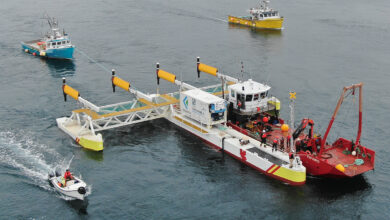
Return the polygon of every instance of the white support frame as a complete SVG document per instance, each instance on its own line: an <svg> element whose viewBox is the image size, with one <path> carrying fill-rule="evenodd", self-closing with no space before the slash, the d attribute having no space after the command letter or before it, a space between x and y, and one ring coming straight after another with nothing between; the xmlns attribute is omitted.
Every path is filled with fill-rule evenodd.
<svg viewBox="0 0 390 220"><path fill-rule="evenodd" d="M115 116L96 119L94 120L89 116L84 113L77 113L73 112L71 117L69 118L71 121L79 123L80 125L83 124L82 129L78 132L80 133L86 130L90 131L93 135L95 132L109 129L124 126L138 123L165 117L169 109L169 105L165 106L157 107L136 111Z"/></svg>

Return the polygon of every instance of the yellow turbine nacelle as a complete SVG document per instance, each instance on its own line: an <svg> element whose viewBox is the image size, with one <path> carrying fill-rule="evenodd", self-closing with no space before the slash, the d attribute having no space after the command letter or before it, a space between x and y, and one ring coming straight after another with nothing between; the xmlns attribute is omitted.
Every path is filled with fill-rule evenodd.
<svg viewBox="0 0 390 220"><path fill-rule="evenodd" d="M200 59L201 58L197 57L197 65L198 79L200 76L200 72L203 72L209 74L213 76L217 76L218 70L217 68L201 63L200 64Z"/></svg>
<svg viewBox="0 0 390 220"><path fill-rule="evenodd" d="M116 76L115 75L115 71L113 68L112 73L112 84L113 92L115 92L115 87L117 86L125 90L126 91L130 91L130 83Z"/></svg>
<svg viewBox="0 0 390 220"><path fill-rule="evenodd" d="M78 99L80 95L80 93L78 91L71 87L67 85L66 86L66 81L64 77L63 80L63 85L62 87L63 91L64 99L65 103L67 100L67 95L68 95L75 99L75 100L79 100Z"/></svg>
<svg viewBox="0 0 390 220"><path fill-rule="evenodd" d="M157 82L157 84L159 84L159 80L160 78L172 83L175 84L176 78L177 77L173 74L160 69L159 68L159 63L157 63L156 66Z"/></svg>

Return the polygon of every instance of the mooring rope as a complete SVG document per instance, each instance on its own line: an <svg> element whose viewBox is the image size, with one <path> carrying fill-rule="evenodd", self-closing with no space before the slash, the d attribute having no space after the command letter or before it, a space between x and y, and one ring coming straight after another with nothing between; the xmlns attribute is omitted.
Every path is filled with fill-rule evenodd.
<svg viewBox="0 0 390 220"><path fill-rule="evenodd" d="M108 72L106 73L110 73L112 71L110 70L95 60L89 56L87 54L76 47L75 46L75 50L84 56L92 62L99 66L100 67L104 70Z"/></svg>
<svg viewBox="0 0 390 220"><path fill-rule="evenodd" d="M78 52L84 56L89 60L100 67L101 68L108 73L111 73L111 70L110 70L106 67L101 64L89 56L84 52L79 49L75 48L77 52ZM138 91L136 87L132 85L132 87L133 89ZM101 100L105 101L106 99L110 99L110 97L108 97ZM133 93L132 95L134 95Z"/></svg>

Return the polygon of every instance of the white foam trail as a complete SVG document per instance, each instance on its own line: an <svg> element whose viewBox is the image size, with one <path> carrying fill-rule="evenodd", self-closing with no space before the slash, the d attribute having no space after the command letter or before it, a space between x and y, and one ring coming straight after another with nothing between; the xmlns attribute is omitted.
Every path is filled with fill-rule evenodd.
<svg viewBox="0 0 390 220"><path fill-rule="evenodd" d="M69 168L74 156L68 161L64 159L58 152L46 145L42 144L38 144L28 132L20 131L18 133L7 131L0 131L0 166L9 167L9 169L16 169L21 177L26 177L31 180L32 184L36 185L44 189L54 191L49 185L47 181L48 173L58 167L62 168L64 167ZM50 157L50 158L55 164L48 163L45 155Z"/></svg>

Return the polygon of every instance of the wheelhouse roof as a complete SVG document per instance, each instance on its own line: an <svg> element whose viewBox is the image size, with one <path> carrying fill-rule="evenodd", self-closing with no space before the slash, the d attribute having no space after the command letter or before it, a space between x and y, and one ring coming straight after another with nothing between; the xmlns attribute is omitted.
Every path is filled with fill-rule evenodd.
<svg viewBox="0 0 390 220"><path fill-rule="evenodd" d="M267 85L253 81L250 78L249 80L232 85L228 87L235 91L242 94L253 94L267 92L271 87ZM244 91L243 89L244 87Z"/></svg>

